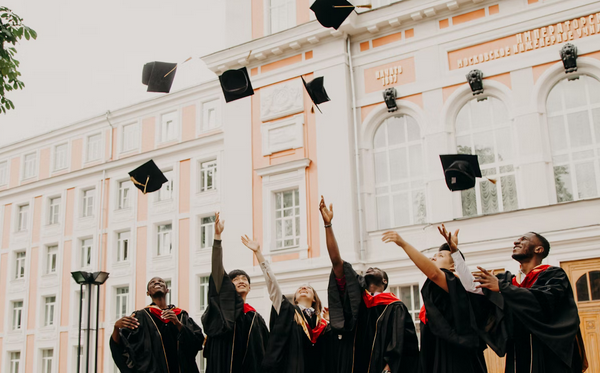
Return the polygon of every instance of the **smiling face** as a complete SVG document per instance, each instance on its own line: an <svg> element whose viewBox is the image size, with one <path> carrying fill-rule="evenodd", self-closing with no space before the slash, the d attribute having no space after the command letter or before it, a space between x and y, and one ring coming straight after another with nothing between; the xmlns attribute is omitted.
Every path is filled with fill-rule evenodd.
<svg viewBox="0 0 600 373"><path fill-rule="evenodd" d="M232 282L235 287L237 293L241 295L249 293L250 289L251 289L249 280L248 279L245 275L240 274L233 278Z"/></svg>
<svg viewBox="0 0 600 373"><path fill-rule="evenodd" d="M443 269L453 270L454 268L454 262L451 256L451 255L450 251L444 250L443 250L434 254L434 255L431 259L435 264L438 268Z"/></svg>
<svg viewBox="0 0 600 373"><path fill-rule="evenodd" d="M530 232L525 234L514 242L514 245L512 254L512 258L520 262L531 258L537 255L543 254L544 250L539 239L537 238L535 234Z"/></svg>
<svg viewBox="0 0 600 373"><path fill-rule="evenodd" d="M164 280L162 278L158 277L154 277L148 282L147 287L147 295L153 298L162 296L164 297L169 291Z"/></svg>
<svg viewBox="0 0 600 373"><path fill-rule="evenodd" d="M315 295L314 289L308 285L301 285L297 290L294 296L294 299L295 303L298 303L298 300L302 298L310 300L311 304L314 301Z"/></svg>
<svg viewBox="0 0 600 373"><path fill-rule="evenodd" d="M377 286L383 286L383 290L387 289L388 282L388 278L386 273L382 270L376 267L369 267L365 273L364 279L368 286L372 285Z"/></svg>

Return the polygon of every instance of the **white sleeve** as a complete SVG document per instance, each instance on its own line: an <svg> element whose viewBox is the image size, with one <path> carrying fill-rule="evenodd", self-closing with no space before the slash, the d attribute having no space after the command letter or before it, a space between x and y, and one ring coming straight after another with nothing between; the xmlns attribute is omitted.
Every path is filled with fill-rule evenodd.
<svg viewBox="0 0 600 373"><path fill-rule="evenodd" d="M458 251L451 254L454 261L455 270L458 275L459 279L466 291L477 294L483 295L482 289L476 288L477 284L474 280L474 278L462 256L460 252Z"/></svg>
<svg viewBox="0 0 600 373"><path fill-rule="evenodd" d="M283 294L273 273L270 266L268 261L260 262L260 267L264 275L269 295L269 296L278 315L279 314L283 298Z"/></svg>

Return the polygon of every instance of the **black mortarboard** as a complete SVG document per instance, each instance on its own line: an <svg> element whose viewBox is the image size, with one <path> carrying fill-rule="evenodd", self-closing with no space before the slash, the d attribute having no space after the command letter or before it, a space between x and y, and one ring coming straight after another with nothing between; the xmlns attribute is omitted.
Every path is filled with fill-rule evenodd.
<svg viewBox="0 0 600 373"><path fill-rule="evenodd" d="M154 61L147 63L144 66L142 76L142 83L148 86L147 92L154 92L169 93L175 76L176 71L171 71L177 67L177 63L171 63Z"/></svg>
<svg viewBox="0 0 600 373"><path fill-rule="evenodd" d="M218 77L227 103L242 98L253 95L254 91L252 87L246 67L235 70L228 70Z"/></svg>
<svg viewBox="0 0 600 373"><path fill-rule="evenodd" d="M164 183L168 181L168 180L162 172L156 165L153 160L149 160L149 161L140 166L129 173L131 180L136 187L141 190L144 194L153 192L159 190Z"/></svg>
<svg viewBox="0 0 600 373"><path fill-rule="evenodd" d="M316 0L310 8L314 12L317 19L320 24L325 27L332 27L337 30L348 16L353 12L354 6L346 0Z"/></svg>
<svg viewBox="0 0 600 373"><path fill-rule="evenodd" d="M311 82L307 83L301 75L304 86L310 97L313 102L319 111L321 111L317 105L331 100L330 99L327 94L324 87L324 77L318 77L312 80Z"/></svg>
<svg viewBox="0 0 600 373"><path fill-rule="evenodd" d="M442 165L445 175L446 184L451 191L456 191L469 189L475 186L476 178L482 176L478 161L477 155L459 154L453 155L440 155Z"/></svg>

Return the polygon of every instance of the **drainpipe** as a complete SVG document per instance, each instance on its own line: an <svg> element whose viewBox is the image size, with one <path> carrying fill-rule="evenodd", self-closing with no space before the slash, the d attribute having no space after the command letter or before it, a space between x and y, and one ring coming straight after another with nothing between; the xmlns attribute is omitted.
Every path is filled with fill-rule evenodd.
<svg viewBox="0 0 600 373"><path fill-rule="evenodd" d="M349 63L352 100L352 113L353 121L354 143L356 182L357 198L358 216L359 230L359 259L363 264L366 259L366 251L364 246L363 231L363 223L364 213L362 203L362 198L360 164L360 156L358 140L358 125L357 118L356 95L354 79L353 60L351 49L351 45L350 34L347 37L347 51Z"/></svg>

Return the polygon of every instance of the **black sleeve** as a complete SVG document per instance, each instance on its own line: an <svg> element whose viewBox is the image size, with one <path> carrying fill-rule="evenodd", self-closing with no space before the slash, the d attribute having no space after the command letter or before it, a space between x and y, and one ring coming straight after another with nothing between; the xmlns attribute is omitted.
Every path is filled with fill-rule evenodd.
<svg viewBox="0 0 600 373"><path fill-rule="evenodd" d="M196 324L192 318L185 312L182 313L181 321L183 325L182 329L179 331L178 338L182 352L191 357L195 357L197 355L198 351L202 350L204 339L204 335L200 326Z"/></svg>
<svg viewBox="0 0 600 373"><path fill-rule="evenodd" d="M115 364L118 368L121 373L136 373L131 369L126 365L127 360L124 354L124 348L119 344L115 342L111 335L109 342L112 357Z"/></svg>
<svg viewBox="0 0 600 373"><path fill-rule="evenodd" d="M335 275L333 271L331 272L328 287L328 296L330 315L330 323L333 329L349 331L354 329L358 316L359 310L362 304L362 294L365 290L366 286L363 276L356 273L350 263L343 262L344 275L346 280L346 288L343 298L338 289Z"/></svg>
<svg viewBox="0 0 600 373"><path fill-rule="evenodd" d="M150 371L153 363L151 341L152 337L148 331L148 324L150 316L144 310L135 312L135 316L140 324L137 329L120 329L120 345L122 348L122 357L124 358L126 366L133 372L143 372Z"/></svg>
<svg viewBox="0 0 600 373"><path fill-rule="evenodd" d="M416 373L418 368L418 341L413 321L406 307L403 303L398 302L390 305L390 315L386 318L387 324L381 326L389 331L388 335L384 343L383 360L390 366L391 372L395 373L410 372Z"/></svg>
<svg viewBox="0 0 600 373"><path fill-rule="evenodd" d="M208 337L214 337L233 330L236 318L243 312L243 300L237 293L233 284L228 276L224 275L222 280L220 292L217 292L214 280L211 274L209 278L208 305L201 319L204 327L204 331Z"/></svg>
<svg viewBox="0 0 600 373"><path fill-rule="evenodd" d="M262 372L279 372L284 363L289 345L289 339L292 333L292 329L294 322L294 316L295 308L284 295L279 314L278 314L272 306L270 321L270 333L266 351L262 364Z"/></svg>

